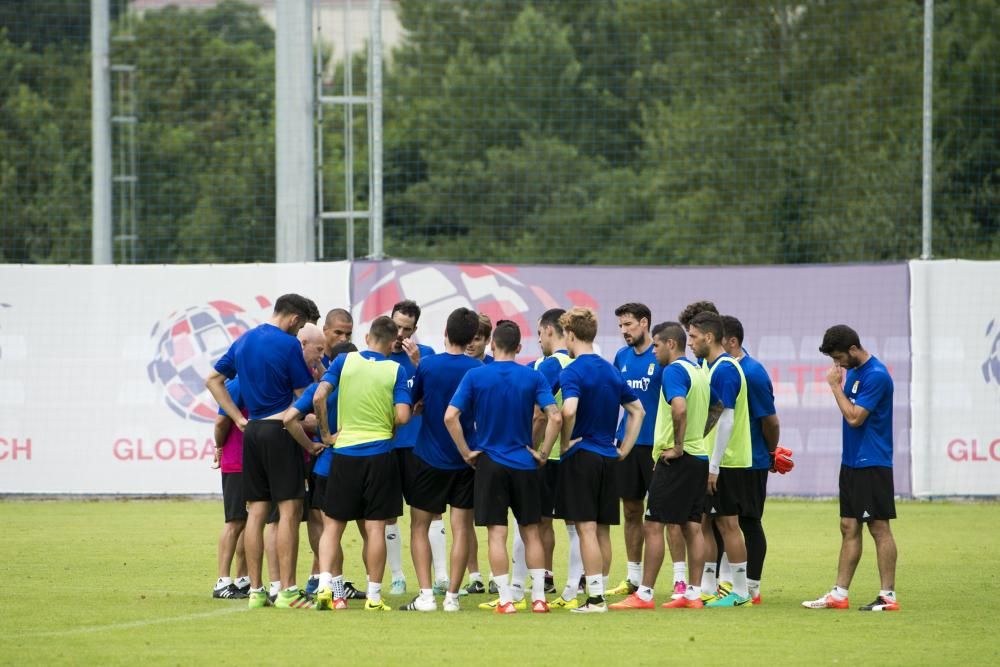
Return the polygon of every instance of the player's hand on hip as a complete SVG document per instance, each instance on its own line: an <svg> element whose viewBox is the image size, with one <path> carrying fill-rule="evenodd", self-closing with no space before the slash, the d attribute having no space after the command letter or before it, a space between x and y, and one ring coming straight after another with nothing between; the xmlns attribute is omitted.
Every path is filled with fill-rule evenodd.
<svg viewBox="0 0 1000 667"><path fill-rule="evenodd" d="M464 459L467 464L475 470L477 464L477 460L481 453L481 451L477 450L470 450L468 454L463 456Z"/></svg>
<svg viewBox="0 0 1000 667"><path fill-rule="evenodd" d="M332 433L322 437L322 441L323 445L327 447L334 447L337 437L338 433Z"/></svg>
<svg viewBox="0 0 1000 667"><path fill-rule="evenodd" d="M234 421L235 425L238 427L241 432L245 431L248 421L245 417L241 416L238 420Z"/></svg>
<svg viewBox="0 0 1000 667"><path fill-rule="evenodd" d="M547 461L547 458L543 457L539 451L529 446L526 446L526 449L530 452L536 463L537 467L541 467L545 465Z"/></svg>
<svg viewBox="0 0 1000 667"><path fill-rule="evenodd" d="M707 493L711 495L715 495L717 491L718 474L710 473L708 477L707 486Z"/></svg>
<svg viewBox="0 0 1000 667"><path fill-rule="evenodd" d="M833 365L827 372L826 378L831 387L839 387L843 385L844 379L844 369L837 365Z"/></svg>
<svg viewBox="0 0 1000 667"><path fill-rule="evenodd" d="M669 465L669 461L679 458L683 454L674 448L667 448L661 455L662 460Z"/></svg>

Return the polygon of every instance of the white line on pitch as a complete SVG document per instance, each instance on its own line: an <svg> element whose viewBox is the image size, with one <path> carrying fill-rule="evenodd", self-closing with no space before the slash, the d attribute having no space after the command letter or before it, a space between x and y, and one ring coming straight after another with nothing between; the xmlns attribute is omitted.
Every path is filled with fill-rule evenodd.
<svg viewBox="0 0 1000 667"><path fill-rule="evenodd" d="M45 637L95 633L141 627L158 624L191 620L247 611L247 607L224 609L208 612L190 614L179 616L157 618L98 626L90 626L60 630L24 633L24 637Z"/></svg>

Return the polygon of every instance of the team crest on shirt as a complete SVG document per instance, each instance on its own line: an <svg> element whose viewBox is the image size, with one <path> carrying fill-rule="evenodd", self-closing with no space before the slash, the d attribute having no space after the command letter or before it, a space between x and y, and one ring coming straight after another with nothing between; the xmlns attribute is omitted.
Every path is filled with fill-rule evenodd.
<svg viewBox="0 0 1000 667"><path fill-rule="evenodd" d="M655 367L655 363L650 363L647 371L647 375L651 376L654 375Z"/></svg>

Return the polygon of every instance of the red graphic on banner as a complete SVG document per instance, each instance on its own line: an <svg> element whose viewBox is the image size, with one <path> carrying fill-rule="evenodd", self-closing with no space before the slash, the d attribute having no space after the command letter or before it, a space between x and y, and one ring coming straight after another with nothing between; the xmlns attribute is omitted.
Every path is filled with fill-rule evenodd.
<svg viewBox="0 0 1000 667"><path fill-rule="evenodd" d="M30 461L32 458L32 441L30 437L25 438L9 437L0 437L0 461Z"/></svg>

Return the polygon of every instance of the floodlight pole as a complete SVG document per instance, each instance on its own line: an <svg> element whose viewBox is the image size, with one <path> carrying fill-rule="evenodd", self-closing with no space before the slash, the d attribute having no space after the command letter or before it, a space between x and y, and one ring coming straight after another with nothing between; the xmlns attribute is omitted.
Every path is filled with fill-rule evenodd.
<svg viewBox="0 0 1000 667"><path fill-rule="evenodd" d="M370 49L368 85L370 102L369 108L370 118L369 122L371 142L370 147L370 166L371 192L369 205L370 215L369 220L370 258L379 260L384 258L383 243L383 128L382 124L383 98L382 69L383 65L381 25L381 0L370 0L369 7L370 33Z"/></svg>
<svg viewBox="0 0 1000 667"><path fill-rule="evenodd" d="M276 0L276 106L276 245L276 262L295 262L314 261L316 244L314 127L315 101L312 23L312 0Z"/></svg>
<svg viewBox="0 0 1000 667"><path fill-rule="evenodd" d="M932 258L932 230L933 149L933 58L934 14L934 0L924 0L923 84L923 114L922 171L922 244L921 259L928 260Z"/></svg>
<svg viewBox="0 0 1000 667"><path fill-rule="evenodd" d="M110 19L109 0L91 0L91 63L92 87L92 264L112 264L112 201L111 140L110 33Z"/></svg>

